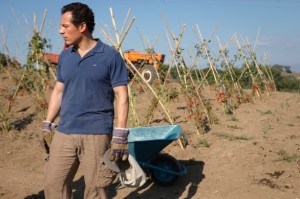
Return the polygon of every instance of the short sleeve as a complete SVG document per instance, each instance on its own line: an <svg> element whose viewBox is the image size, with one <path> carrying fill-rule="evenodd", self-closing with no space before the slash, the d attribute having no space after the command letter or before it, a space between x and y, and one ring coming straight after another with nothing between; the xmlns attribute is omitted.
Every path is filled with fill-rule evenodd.
<svg viewBox="0 0 300 199"><path fill-rule="evenodd" d="M110 73L111 83L112 87L115 87L123 85L127 85L128 83L128 71L125 63L123 59L119 53L116 53L114 58L112 61L110 69Z"/></svg>
<svg viewBox="0 0 300 199"><path fill-rule="evenodd" d="M62 61L63 53L61 53L59 57L57 68L57 81L63 83L64 83L61 73L61 67L62 63L61 65Z"/></svg>

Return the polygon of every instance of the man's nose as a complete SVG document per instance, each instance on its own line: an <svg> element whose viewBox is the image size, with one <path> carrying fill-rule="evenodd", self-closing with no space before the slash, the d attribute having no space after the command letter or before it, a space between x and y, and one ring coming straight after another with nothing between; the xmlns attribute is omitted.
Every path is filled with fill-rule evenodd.
<svg viewBox="0 0 300 199"><path fill-rule="evenodd" d="M62 34L63 34L63 27L60 27L58 30L59 33Z"/></svg>

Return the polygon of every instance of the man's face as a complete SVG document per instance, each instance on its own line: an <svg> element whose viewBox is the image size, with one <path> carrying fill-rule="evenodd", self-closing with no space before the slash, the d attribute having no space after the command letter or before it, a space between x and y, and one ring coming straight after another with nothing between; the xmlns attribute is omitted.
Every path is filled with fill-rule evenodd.
<svg viewBox="0 0 300 199"><path fill-rule="evenodd" d="M61 25L59 31L59 32L62 36L67 46L72 45L77 45L80 41L82 34L81 26L75 26L72 22L72 13L70 12L65 12L61 17L60 23Z"/></svg>

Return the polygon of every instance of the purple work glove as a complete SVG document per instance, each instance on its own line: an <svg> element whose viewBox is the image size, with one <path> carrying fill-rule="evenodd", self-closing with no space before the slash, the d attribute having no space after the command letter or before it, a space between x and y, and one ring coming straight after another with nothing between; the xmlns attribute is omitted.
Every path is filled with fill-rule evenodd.
<svg viewBox="0 0 300 199"><path fill-rule="evenodd" d="M57 125L48 121L43 121L42 123L42 127L41 144L46 153L49 154L50 150L50 145L52 141L54 134L55 129Z"/></svg>
<svg viewBox="0 0 300 199"><path fill-rule="evenodd" d="M121 128L114 128L113 131L113 133L111 145L111 153L109 157L110 160L112 161L116 161L120 159L124 160L123 161L127 160L128 156L128 139L129 129Z"/></svg>

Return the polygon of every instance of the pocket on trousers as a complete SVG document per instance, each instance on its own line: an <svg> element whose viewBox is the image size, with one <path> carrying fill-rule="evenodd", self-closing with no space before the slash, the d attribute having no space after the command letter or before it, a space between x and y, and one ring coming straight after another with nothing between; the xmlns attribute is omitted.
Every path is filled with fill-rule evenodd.
<svg viewBox="0 0 300 199"><path fill-rule="evenodd" d="M99 166L97 170L97 176L96 187L100 187L102 188L106 187L112 183L115 178L117 174L118 173L110 169L106 166L104 162L103 162L99 164Z"/></svg>

